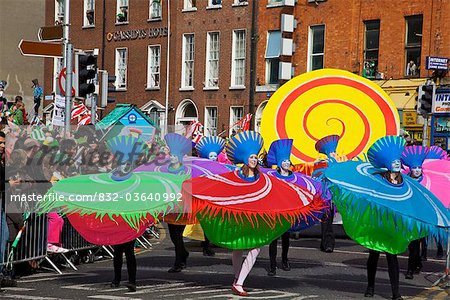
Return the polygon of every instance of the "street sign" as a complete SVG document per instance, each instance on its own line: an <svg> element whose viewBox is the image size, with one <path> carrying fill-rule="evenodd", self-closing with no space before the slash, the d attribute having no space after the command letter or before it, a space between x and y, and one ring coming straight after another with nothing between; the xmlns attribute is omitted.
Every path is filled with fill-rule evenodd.
<svg viewBox="0 0 450 300"><path fill-rule="evenodd" d="M63 68L59 74L58 83L62 96L65 96L65 86L66 72L66 68ZM75 89L76 88L72 87L72 97L76 96L75 95ZM75 72L72 73L75 74Z"/></svg>
<svg viewBox="0 0 450 300"><path fill-rule="evenodd" d="M57 26L40 27L39 31L38 32L38 37L40 41L57 40L61 40L63 37L63 29L62 25L55 25Z"/></svg>
<svg viewBox="0 0 450 300"><path fill-rule="evenodd" d="M30 41L26 41L22 39L19 44L18 47L22 55L26 56L49 57L63 57L63 45L60 43L52 43L42 42Z"/></svg>

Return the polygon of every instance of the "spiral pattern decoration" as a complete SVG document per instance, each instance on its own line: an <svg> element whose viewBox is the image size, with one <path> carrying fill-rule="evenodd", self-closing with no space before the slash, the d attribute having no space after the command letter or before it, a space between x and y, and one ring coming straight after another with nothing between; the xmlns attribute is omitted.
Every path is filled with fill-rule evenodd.
<svg viewBox="0 0 450 300"><path fill-rule="evenodd" d="M362 155L379 138L388 135L398 135L400 122L398 112L392 100L378 85L364 78L347 71L332 69L322 69L303 74L292 79L279 88L270 98L263 112L261 124L261 133L267 146L276 140L290 138L294 140L291 159L295 163L314 161L320 155L315 148L315 143L325 136L335 134L340 136L337 153L351 158Z"/></svg>

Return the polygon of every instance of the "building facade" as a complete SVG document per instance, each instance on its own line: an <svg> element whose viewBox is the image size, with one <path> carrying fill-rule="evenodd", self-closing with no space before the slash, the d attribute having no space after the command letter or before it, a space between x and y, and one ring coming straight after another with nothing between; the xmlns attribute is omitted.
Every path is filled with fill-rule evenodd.
<svg viewBox="0 0 450 300"><path fill-rule="evenodd" d="M369 1L313 0L261 0L256 2L239 0L181 0L177 1L149 0L85 0L71 2L71 39L76 49L98 49L99 67L116 76L116 92L113 93L117 103L134 103L162 126L167 119L168 125L174 125L178 131L194 120L202 122L205 135L218 134L228 135L239 129L235 123L248 112L255 114L254 130L259 130L262 112L269 98L279 86L294 76L320 68L334 68L347 70L375 81L391 96L400 113L414 111L416 103L416 88L434 74L425 68L426 56L450 57L450 25L444 12L450 10L450 1L432 0ZM50 25L61 20L62 0L46 0L46 24ZM62 61L49 61L46 67L46 77L52 75L54 83L46 82L46 90L57 90L57 76ZM409 116L409 130L421 131L421 118L417 116L416 123L412 124ZM444 83L449 81L448 74L439 80Z"/></svg>
<svg viewBox="0 0 450 300"><path fill-rule="evenodd" d="M446 19L446 12L450 11L450 2L439 0L402 0L393 2L386 0L375 1L365 0L354 1L328 0L262 0L259 5L258 13L257 80L255 108L256 112L256 129L266 102L277 88L287 80L300 74L322 68L335 68L349 71L375 81L391 96L399 111L401 121L403 112L409 113L415 110L417 93L416 88L428 78L433 76L433 72L425 69L426 56L450 57L450 24ZM423 121L419 116L414 122L408 122L405 129L413 131L420 140ZM449 83L449 74L439 80L441 84Z"/></svg>

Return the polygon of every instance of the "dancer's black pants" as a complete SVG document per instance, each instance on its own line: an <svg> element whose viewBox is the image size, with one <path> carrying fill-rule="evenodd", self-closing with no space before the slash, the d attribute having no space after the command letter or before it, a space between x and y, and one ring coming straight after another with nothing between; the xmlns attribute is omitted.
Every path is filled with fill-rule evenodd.
<svg viewBox="0 0 450 300"><path fill-rule="evenodd" d="M282 243L282 260L283 262L287 262L288 258L288 253L289 247L290 241L289 243L290 234L289 232L285 232L281 237ZM276 267L277 245L277 244L278 238L271 242L269 246L270 267L271 269L275 269Z"/></svg>
<svg viewBox="0 0 450 300"><path fill-rule="evenodd" d="M114 265L114 278L113 282L117 284L121 282L121 275L123 259L123 253L125 253L127 265L128 276L130 284L136 284L136 260L134 252L135 239L131 241L126 243L113 246L114 250L114 257L113 261Z"/></svg>
<svg viewBox="0 0 450 300"><path fill-rule="evenodd" d="M386 256L388 264L388 270L391 286L393 298L399 296L399 266L398 262L397 255L390 254L386 253ZM375 277L377 269L378 260L380 255L380 252L373 250L369 250L369 257L367 261L368 286L374 288L375 284Z"/></svg>
<svg viewBox="0 0 450 300"><path fill-rule="evenodd" d="M168 224L169 233L171 240L175 247L175 262L174 266L177 267L181 267L182 263L186 264L186 260L189 253L188 252L185 247L183 239L183 233L186 226L184 225L180 225Z"/></svg>

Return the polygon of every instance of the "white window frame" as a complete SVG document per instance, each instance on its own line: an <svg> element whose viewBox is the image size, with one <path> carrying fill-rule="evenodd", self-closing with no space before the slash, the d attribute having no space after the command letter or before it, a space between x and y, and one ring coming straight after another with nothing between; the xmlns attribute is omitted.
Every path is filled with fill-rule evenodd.
<svg viewBox="0 0 450 300"><path fill-rule="evenodd" d="M207 32L207 40L206 55L205 78L205 88L218 88L219 78L220 54L220 32L216 31L212 32ZM217 45L214 45L212 39L213 36L217 36ZM217 66L215 69L215 71L213 67L215 63ZM214 56L212 51L217 52ZM215 46L216 49L211 49Z"/></svg>
<svg viewBox="0 0 450 300"><path fill-rule="evenodd" d="M204 121L205 119L204 134L206 136L214 136L218 134L218 107L216 106L206 106L205 108L205 112ZM215 117L210 118L212 117L210 112L211 110L215 110Z"/></svg>
<svg viewBox="0 0 450 300"><path fill-rule="evenodd" d="M229 132L229 136L233 135L232 134L233 129L237 132L241 129L239 125L232 127L237 121L241 120L244 116L244 107L242 106L230 106L230 115ZM242 116L239 118L236 114L237 109L242 109Z"/></svg>
<svg viewBox="0 0 450 300"><path fill-rule="evenodd" d="M308 39L308 50L307 65L307 69L308 71L312 71L312 57L315 56L322 56L322 63L323 67L325 67L324 60L325 42L326 42L325 36L326 38L326 28L325 24L319 24L315 25L311 25L309 28ZM322 25L324 29L323 34L323 38L324 42L323 51L322 53L312 53L313 49L313 39L314 35L313 33L314 27L318 27Z"/></svg>
<svg viewBox="0 0 450 300"><path fill-rule="evenodd" d="M184 0L183 5L183 11L196 11L197 9L196 4L196 0Z"/></svg>
<svg viewBox="0 0 450 300"><path fill-rule="evenodd" d="M222 6L222 0L208 0L208 5L207 9L210 8L221 8Z"/></svg>
<svg viewBox="0 0 450 300"><path fill-rule="evenodd" d="M83 13L83 27L86 28L91 27L95 27L95 0L84 0ZM93 11L94 16L93 17L93 24L89 24L89 21L87 17L87 12L89 11Z"/></svg>
<svg viewBox="0 0 450 300"><path fill-rule="evenodd" d="M129 17L130 19L129 12L129 0L116 0L116 10L115 23L118 24L125 24L129 23ZM126 5L127 11L127 17L126 21L120 22L117 19L118 14L121 12L121 7L125 7Z"/></svg>
<svg viewBox="0 0 450 300"><path fill-rule="evenodd" d="M126 90L127 88L127 70L128 52L128 48L126 47L122 47L120 48L116 48L115 51L115 69L116 83L115 81L116 90ZM124 68L125 69L123 78L121 78L120 73L120 63L121 65L120 59L121 59L119 55L122 50L125 50L125 54L124 61L125 59ZM122 82L122 83L119 82L123 81Z"/></svg>
<svg viewBox="0 0 450 300"><path fill-rule="evenodd" d="M243 6L248 5L248 0L234 0L233 4L231 5L234 6Z"/></svg>
<svg viewBox="0 0 450 300"><path fill-rule="evenodd" d="M159 89L160 87L160 82L161 78L160 74L161 66L161 45L149 45L148 48L148 57L147 80L147 89ZM155 77L159 78L156 81ZM157 51L157 53L154 52Z"/></svg>
<svg viewBox="0 0 450 300"><path fill-rule="evenodd" d="M237 30L233 30L232 37L232 59L231 82L231 88L245 88L246 72L246 42L247 34L245 29L239 29ZM243 47L243 53L239 56L237 56L237 34L244 32ZM237 74L238 69L240 66L242 69L242 75ZM242 77L242 82L239 82L238 77Z"/></svg>
<svg viewBox="0 0 450 300"><path fill-rule="evenodd" d="M184 89L194 89L194 74L195 52L195 33L183 33L182 48L182 65L181 88ZM188 45L187 44L187 39L192 36L192 43L189 43L192 45L192 49L187 49ZM190 84L188 83L189 78L188 77L192 78Z"/></svg>
<svg viewBox="0 0 450 300"><path fill-rule="evenodd" d="M149 0L149 21L160 20L162 20L162 0ZM153 4L155 3L159 3L159 15L157 16L152 16L153 12L154 14Z"/></svg>
<svg viewBox="0 0 450 300"><path fill-rule="evenodd" d="M65 0L55 0L55 24L63 24L64 22L64 10Z"/></svg>

